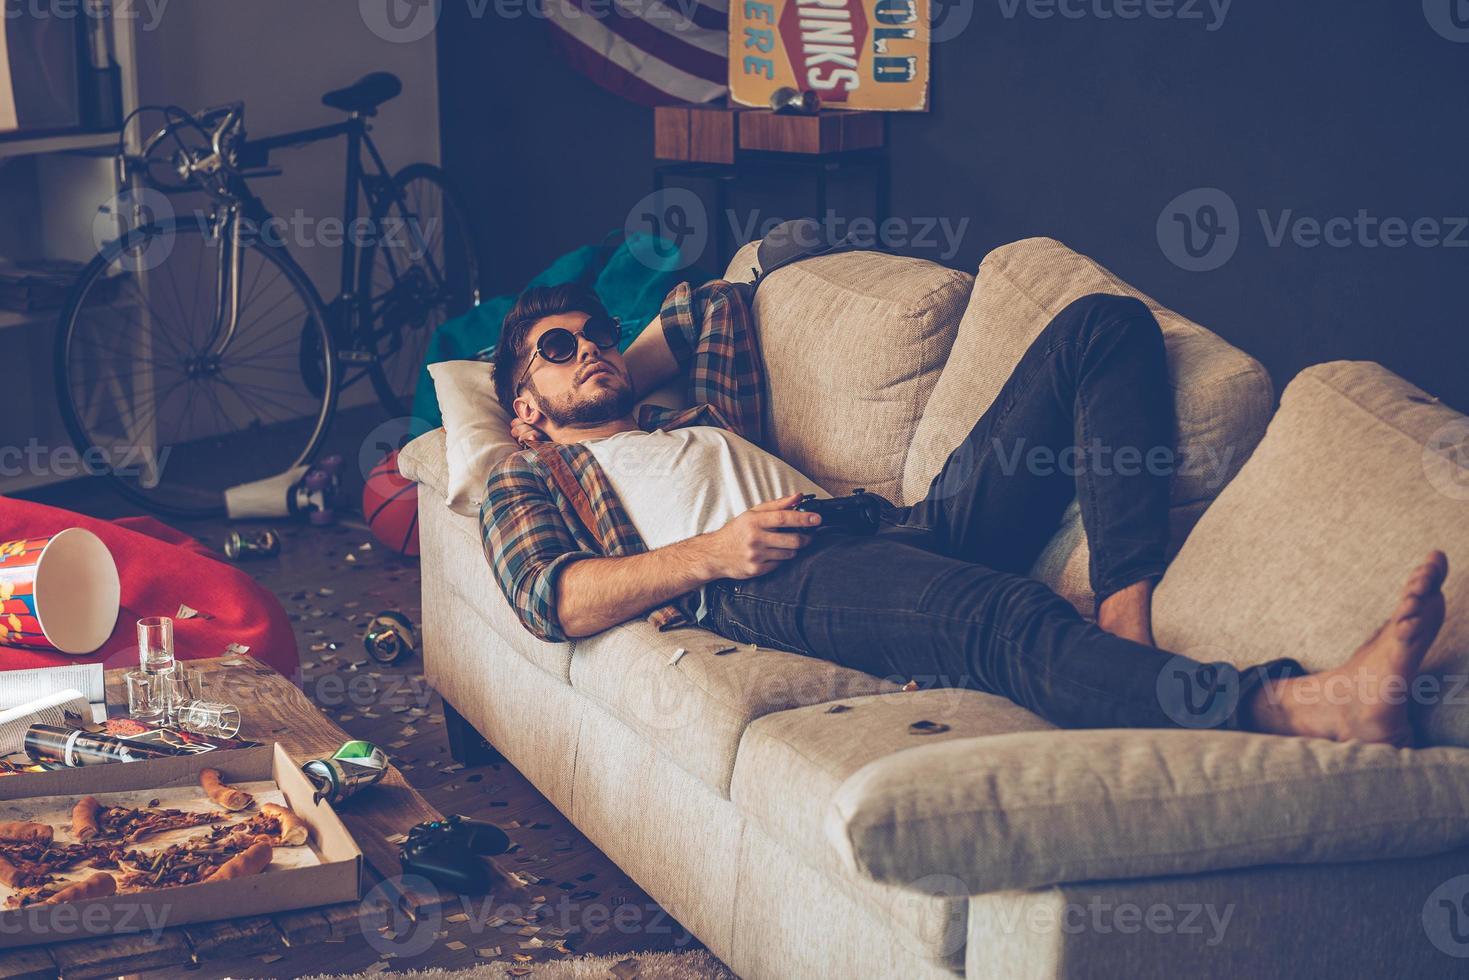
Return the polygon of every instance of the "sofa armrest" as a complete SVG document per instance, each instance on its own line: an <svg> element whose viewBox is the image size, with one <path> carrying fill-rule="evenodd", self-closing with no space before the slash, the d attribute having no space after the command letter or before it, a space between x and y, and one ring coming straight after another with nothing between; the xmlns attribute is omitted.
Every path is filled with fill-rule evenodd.
<svg viewBox="0 0 1469 980"><path fill-rule="evenodd" d="M414 439L401 449L398 460L399 472L406 478L434 490L441 499L447 496L448 478L445 430L441 427L432 430Z"/></svg>
<svg viewBox="0 0 1469 980"><path fill-rule="evenodd" d="M856 771L835 793L826 815L826 836L850 870L876 881L925 890L955 888L955 878L969 894L1038 887L1062 882L1174 875L1267 864L1335 862L1436 853L1469 843L1469 750L1446 748L1404 750L1382 745L1216 731L1168 730L1087 730L1023 733L946 741L886 756Z"/></svg>

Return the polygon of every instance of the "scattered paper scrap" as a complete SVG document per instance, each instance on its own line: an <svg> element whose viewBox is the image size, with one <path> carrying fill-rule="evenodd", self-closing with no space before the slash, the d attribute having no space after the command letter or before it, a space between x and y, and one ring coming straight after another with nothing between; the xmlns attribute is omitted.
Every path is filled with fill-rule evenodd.
<svg viewBox="0 0 1469 980"><path fill-rule="evenodd" d="M676 649L674 653L667 663L671 666L676 665L679 661L688 651L684 648L681 647Z"/></svg>

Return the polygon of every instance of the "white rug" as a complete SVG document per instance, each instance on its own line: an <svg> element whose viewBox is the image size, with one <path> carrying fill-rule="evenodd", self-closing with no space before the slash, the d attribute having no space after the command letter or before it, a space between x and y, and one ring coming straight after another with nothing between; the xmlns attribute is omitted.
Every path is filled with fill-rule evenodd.
<svg viewBox="0 0 1469 980"><path fill-rule="evenodd" d="M369 977L391 976L405 980L739 980L724 964L705 949L686 952L658 952L582 957L530 964L494 962L459 970L437 969L389 974L385 971L333 976L320 975L306 980L364 980Z"/></svg>

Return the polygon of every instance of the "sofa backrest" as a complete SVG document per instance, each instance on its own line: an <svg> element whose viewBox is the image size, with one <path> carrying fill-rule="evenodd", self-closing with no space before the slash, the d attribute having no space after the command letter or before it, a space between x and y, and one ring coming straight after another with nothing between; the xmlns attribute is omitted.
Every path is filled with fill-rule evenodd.
<svg viewBox="0 0 1469 980"><path fill-rule="evenodd" d="M1267 372L1256 360L1193 321L1165 307L1088 258L1051 239L1033 237L994 249L981 263L975 287L948 360L916 430L904 471L903 496L907 502L921 499L943 463L993 401L1030 344L1058 312L1083 295L1105 293L1135 297L1148 305L1164 332L1177 421L1177 456L1173 468L1171 531L1176 550L1201 513L1241 467L1261 437L1274 406L1274 390ZM1089 615L1095 610L1089 578L1089 546L1074 502L1031 572Z"/></svg>
<svg viewBox="0 0 1469 980"><path fill-rule="evenodd" d="M1376 363L1332 362L1304 369L1284 390L1280 408L1253 457L1202 518L1156 591L1153 614L1159 645L1201 659L1246 665L1288 655L1314 671L1340 664L1391 615L1410 571L1435 547L1448 554L1447 621L1430 656L1434 672L1413 690L1381 690L1380 696L1410 699L1421 735L1430 743L1469 746L1469 539L1469 419Z"/></svg>
<svg viewBox="0 0 1469 980"><path fill-rule="evenodd" d="M973 283L972 276L927 261L872 252L855 252L809 259L778 270L762 283L755 300L755 313L769 382L771 430L778 454L833 495L843 495L860 486L900 504L902 477L911 439L950 350ZM756 242L742 248L731 261L727 275L732 280L748 281L755 263Z"/></svg>
<svg viewBox="0 0 1469 980"><path fill-rule="evenodd" d="M1084 294L1104 292L1137 297L1149 306L1165 331L1183 461L1175 476L1171 522L1175 550L1204 509L1242 465L1262 435L1275 403L1269 376L1257 361L1202 327L1138 291L1090 259L1051 239L1035 238L997 248L982 261L977 280L924 261L863 251L807 260L773 273L756 295L756 316L771 387L772 426L780 454L833 494L861 485L904 505L921 500L946 459L988 407L1031 342L1061 309ZM1089 552L1078 509L1073 504L1031 573L1057 590L1086 615L1095 611L1088 574ZM731 280L750 281L758 242L738 251L726 274Z"/></svg>

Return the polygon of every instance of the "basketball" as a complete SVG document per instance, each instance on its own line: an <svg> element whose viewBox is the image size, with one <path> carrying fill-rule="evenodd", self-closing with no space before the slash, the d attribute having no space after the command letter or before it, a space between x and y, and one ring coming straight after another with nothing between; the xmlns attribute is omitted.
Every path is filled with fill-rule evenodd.
<svg viewBox="0 0 1469 980"><path fill-rule="evenodd" d="M389 453L373 467L364 486L362 508L364 517L374 536L386 547L406 556L415 557L419 554L417 499L417 484L400 475L397 463L397 451Z"/></svg>

